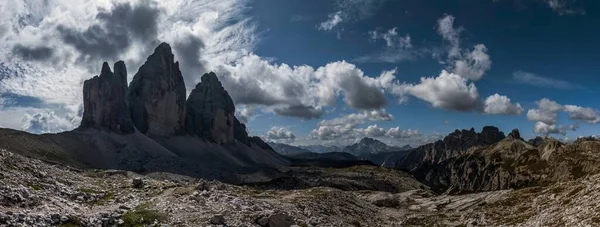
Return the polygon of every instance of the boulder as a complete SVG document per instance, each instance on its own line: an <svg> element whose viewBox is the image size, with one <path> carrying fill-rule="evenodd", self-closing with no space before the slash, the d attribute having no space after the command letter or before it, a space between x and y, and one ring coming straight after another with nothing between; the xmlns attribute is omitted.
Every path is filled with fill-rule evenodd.
<svg viewBox="0 0 600 227"><path fill-rule="evenodd" d="M97 128L106 129L114 132L123 133L134 133L134 128L127 105L126 95L127 93L127 72L126 67L123 61L119 61L114 64L115 73L112 72L107 62L103 62L101 74L85 81L83 90L84 106L84 111L81 124L81 128Z"/></svg>
<svg viewBox="0 0 600 227"><path fill-rule="evenodd" d="M185 113L186 91L183 77L179 68L179 63L174 61L174 57L170 45L166 43L161 43L155 50L153 54L148 57L146 61L140 68L134 77L130 85L128 96L132 121L137 129L141 132L151 136L166 137L174 135L185 134Z"/></svg>

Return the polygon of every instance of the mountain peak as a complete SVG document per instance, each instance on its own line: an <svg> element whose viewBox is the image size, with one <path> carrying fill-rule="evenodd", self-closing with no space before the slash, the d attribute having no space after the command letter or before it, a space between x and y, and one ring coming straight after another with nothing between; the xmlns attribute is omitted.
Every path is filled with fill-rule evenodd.
<svg viewBox="0 0 600 227"><path fill-rule="evenodd" d="M131 82L128 97L132 119L136 127L140 132L154 136L167 137L173 135L185 133L184 125L185 121L185 113L186 89L183 77L178 64L174 62L174 57L171 51L171 47L166 43L161 43L155 50L155 52L147 58L146 62L141 66Z"/></svg>

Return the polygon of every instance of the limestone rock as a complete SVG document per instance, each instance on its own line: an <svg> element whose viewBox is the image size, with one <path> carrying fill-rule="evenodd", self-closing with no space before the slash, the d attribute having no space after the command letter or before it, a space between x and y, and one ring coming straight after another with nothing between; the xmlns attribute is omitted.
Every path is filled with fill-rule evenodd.
<svg viewBox="0 0 600 227"><path fill-rule="evenodd" d="M520 133L518 129L513 129L510 134L506 137L508 138L516 140L523 140L520 135Z"/></svg>
<svg viewBox="0 0 600 227"><path fill-rule="evenodd" d="M247 145L250 145L250 140L248 136L247 130L245 125L239 121L235 116L234 119L234 137L239 141Z"/></svg>
<svg viewBox="0 0 600 227"><path fill-rule="evenodd" d="M497 127L491 126L485 126L482 131L479 135L479 143L483 145L489 145L500 141L505 138L504 133L500 131Z"/></svg>
<svg viewBox="0 0 600 227"><path fill-rule="evenodd" d="M172 54L171 47L166 43L161 43L155 50L153 54L149 56L144 64L140 68L131 82L128 97L132 119L134 124L139 131L145 134L153 136L166 137L179 134L184 134L186 91L183 77L179 68L179 63L174 61L174 55Z"/></svg>
<svg viewBox="0 0 600 227"><path fill-rule="evenodd" d="M235 109L233 102L227 91L223 88L215 73L211 72L203 75L200 82L191 93L186 103L187 114L186 117L186 129L189 134L194 135L207 140L221 144L227 144L235 142L234 131L235 121L234 117Z"/></svg>
<svg viewBox="0 0 600 227"><path fill-rule="evenodd" d="M81 127L93 127L107 129L115 132L126 133L132 133L134 130L126 100L127 88L127 71L123 61L119 61L114 64L115 73L112 73L108 63L104 62L102 67L101 74L85 81L83 90L84 102L84 110Z"/></svg>

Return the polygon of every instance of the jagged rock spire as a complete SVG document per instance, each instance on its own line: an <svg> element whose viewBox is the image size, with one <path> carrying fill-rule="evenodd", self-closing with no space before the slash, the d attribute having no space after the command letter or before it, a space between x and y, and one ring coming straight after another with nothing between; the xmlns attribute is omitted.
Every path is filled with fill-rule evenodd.
<svg viewBox="0 0 600 227"><path fill-rule="evenodd" d="M232 143L236 140L236 135L244 142L248 140L245 130L245 126L235 119L235 109L233 101L226 90L222 86L215 73L212 72L204 74L201 78L201 82L197 84L195 88L191 93L186 103L186 129L189 134L214 142L222 144ZM235 130L236 126L238 130Z"/></svg>
<svg viewBox="0 0 600 227"><path fill-rule="evenodd" d="M84 104L84 111L81 124L81 127L85 128L90 127L106 129L116 132L123 133L133 133L134 129L127 106L126 98L127 88L127 71L123 61L119 61L114 64L115 73L112 72L107 62L103 63L100 75L85 81L83 90Z"/></svg>
<svg viewBox="0 0 600 227"><path fill-rule="evenodd" d="M520 135L520 133L518 129L513 129L511 132L507 137L508 138L515 140L523 140Z"/></svg>
<svg viewBox="0 0 600 227"><path fill-rule="evenodd" d="M153 54L149 56L134 77L131 83L128 95L129 107L132 119L134 124L139 131L150 136L167 137L172 135L185 134L185 114L186 90L183 77L179 68L179 63L174 61L174 56L172 53L170 45L166 43L161 43L155 50Z"/></svg>

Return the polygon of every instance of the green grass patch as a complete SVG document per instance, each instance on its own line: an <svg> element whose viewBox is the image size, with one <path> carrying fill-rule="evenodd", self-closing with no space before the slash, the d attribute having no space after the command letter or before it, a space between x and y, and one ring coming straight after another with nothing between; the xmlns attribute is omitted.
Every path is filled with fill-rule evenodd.
<svg viewBox="0 0 600 227"><path fill-rule="evenodd" d="M136 207L133 211L126 214L121 218L124 222L122 226L127 227L140 227L152 225L156 222L165 222L169 217L165 214L152 209L151 209L155 205L151 203L142 203Z"/></svg>

